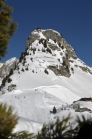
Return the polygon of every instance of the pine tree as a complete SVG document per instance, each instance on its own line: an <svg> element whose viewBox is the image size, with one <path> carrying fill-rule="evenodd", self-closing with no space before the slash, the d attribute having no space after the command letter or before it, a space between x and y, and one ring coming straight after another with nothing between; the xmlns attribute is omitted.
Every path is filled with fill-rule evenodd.
<svg viewBox="0 0 92 139"><path fill-rule="evenodd" d="M47 43L45 39L44 43L44 47L47 48Z"/></svg>
<svg viewBox="0 0 92 139"><path fill-rule="evenodd" d="M17 23L13 22L13 19L11 15L13 11L13 8L7 5L6 4L6 0L0 0L0 61L5 55L6 53L7 55L7 48L9 44L9 41L17 28Z"/></svg>
<svg viewBox="0 0 92 139"><path fill-rule="evenodd" d="M57 111L54 105L53 110L54 115Z"/></svg>
<svg viewBox="0 0 92 139"><path fill-rule="evenodd" d="M21 132L12 133L9 137L9 139L36 139L34 134L32 133L30 133L26 131L19 131Z"/></svg>
<svg viewBox="0 0 92 139"><path fill-rule="evenodd" d="M81 120L78 127L77 126L78 133L76 137L74 138L77 139L92 139L92 119L91 121L87 120L89 121L85 121L81 122ZM79 129L79 130L78 131L78 129Z"/></svg>
<svg viewBox="0 0 92 139"><path fill-rule="evenodd" d="M16 114L12 114L13 110L11 106L7 107L7 105L5 104L0 104L0 139L7 139L8 137L8 135L9 137L12 132L14 128L17 123L18 118Z"/></svg>
<svg viewBox="0 0 92 139"><path fill-rule="evenodd" d="M70 128L70 130L67 130L64 134L66 138L67 139L92 139L92 119L91 118L87 119L86 118L83 114L82 117L77 116L76 123L77 126L74 128Z"/></svg>
<svg viewBox="0 0 92 139"><path fill-rule="evenodd" d="M27 67L24 69L28 71L28 67Z"/></svg>
<svg viewBox="0 0 92 139"><path fill-rule="evenodd" d="M67 124L70 118L70 113L65 119L64 116L61 122L58 117L55 123L53 122L46 125L44 124L41 130L37 135L37 139L65 139L64 134L63 136L63 132L70 126Z"/></svg>
<svg viewBox="0 0 92 139"><path fill-rule="evenodd" d="M21 71L24 72L24 69L22 67Z"/></svg>
<svg viewBox="0 0 92 139"><path fill-rule="evenodd" d="M5 104L0 104L0 139L32 139L33 137L33 133L30 133L26 131L24 131L13 133L13 131L15 127L18 122L18 115L17 117L16 113L13 112L13 109L10 105L9 107Z"/></svg>

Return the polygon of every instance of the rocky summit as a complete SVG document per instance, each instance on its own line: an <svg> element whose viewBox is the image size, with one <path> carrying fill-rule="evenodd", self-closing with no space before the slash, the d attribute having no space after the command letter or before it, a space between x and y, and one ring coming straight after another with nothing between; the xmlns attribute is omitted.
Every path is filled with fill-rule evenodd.
<svg viewBox="0 0 92 139"><path fill-rule="evenodd" d="M5 77L10 71L10 70L15 68L15 65L19 65L19 63L25 64L26 66L28 65L24 63L28 63L28 61L26 61L26 57L31 59L31 61L38 61L38 67L40 63L39 59L42 60L45 65L43 64L40 65L43 67L40 67L46 69L44 70L52 70L57 76L61 76L70 77L72 72L73 74L74 72L74 68L73 66L81 68L83 71L88 72L91 74L92 74L92 70L83 62L78 58L75 51L66 41L61 34L56 31L51 29L43 30L39 28L38 28L32 32L28 38L28 39L26 42L26 48L25 52L22 53L20 57L19 62L18 61L16 58L11 59L10 61L12 60L11 64L9 66L9 61L4 63L2 67L0 69L0 77ZM80 64L78 65L77 62L82 64Z"/></svg>
<svg viewBox="0 0 92 139"><path fill-rule="evenodd" d="M70 77L71 73L70 70L71 68L73 72L73 68L70 65L70 58L75 59L77 59L77 57L74 50L65 40L61 34L53 30L49 29L45 30L37 29L33 32L32 32L27 41L26 46L27 49L31 49L33 51L37 53L44 53L48 56L44 56L49 58L45 59L43 55L42 59L44 59L44 62L48 62L46 69L48 69L52 70L55 74L59 76L60 75L68 77ZM32 43L34 42L37 41L37 44L35 44L39 47L32 47ZM38 52L39 51L41 52ZM52 60L49 60L50 59ZM52 62L53 61L55 62Z"/></svg>

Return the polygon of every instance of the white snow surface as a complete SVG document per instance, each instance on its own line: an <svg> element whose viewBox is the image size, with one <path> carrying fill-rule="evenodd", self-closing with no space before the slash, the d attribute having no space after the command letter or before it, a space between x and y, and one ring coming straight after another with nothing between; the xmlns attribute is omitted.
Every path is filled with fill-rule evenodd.
<svg viewBox="0 0 92 139"><path fill-rule="evenodd" d="M0 63L0 69L3 65L3 63Z"/></svg>
<svg viewBox="0 0 92 139"><path fill-rule="evenodd" d="M83 97L92 97L92 75L83 71L79 68L74 66L76 64L82 66L84 65L82 64L84 63L80 62L80 59L76 59L71 65L74 69L74 75L72 72L70 77L69 78L62 76L57 76L50 70L48 70L49 74L47 74L43 71L47 68L48 65L58 65L59 63L58 58L60 58L62 62L62 56L60 57L58 50L54 51L52 55L48 53L43 53L40 51L36 51L34 55L30 49L30 47L42 50L42 44L38 44L38 40L37 40L32 43L32 44L27 51L30 53L26 57L26 63L24 67L21 63L18 64L19 68L19 70L14 70L14 74L10 77L12 80L12 82L6 84L5 88L2 90L6 92L3 95L1 90L0 94L0 102L4 102L14 107L14 111L16 111L19 117L19 122L14 131L24 130L28 130L28 131L37 133L41 128L43 124L43 123L47 123L55 120L56 116L58 116L62 119L62 116L67 116L70 112L72 117L73 117L71 121L73 121L74 120L76 116L74 115L81 115L81 113L77 112L76 111L76 114L74 110L69 108L69 107L73 102L78 100ZM80 105L88 108L92 109L92 103L90 102L80 102ZM17 88L14 90L10 92L9 93L7 89L10 84L16 84ZM50 113L55 105L56 109L57 107L57 114ZM87 112L82 113L87 117L92 115L91 114ZM45 39L45 38L40 32L40 37ZM11 65L11 60L7 62L5 63ZM67 109L65 110L61 110L62 107ZM52 56L56 53L56 57ZM28 67L28 70L25 70L26 67ZM20 70L23 68L24 72ZM29 59L34 58L31 60ZM62 52L64 51L63 49Z"/></svg>

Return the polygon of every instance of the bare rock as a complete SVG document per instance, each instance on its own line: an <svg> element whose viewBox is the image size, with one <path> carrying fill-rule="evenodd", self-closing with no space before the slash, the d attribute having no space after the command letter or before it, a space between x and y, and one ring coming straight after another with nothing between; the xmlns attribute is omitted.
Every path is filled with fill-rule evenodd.
<svg viewBox="0 0 92 139"><path fill-rule="evenodd" d="M0 77L2 78L9 74L10 70L15 68L15 67L17 63L17 58L15 57L13 58L12 58L6 61L0 69Z"/></svg>
<svg viewBox="0 0 92 139"><path fill-rule="evenodd" d="M52 70L57 76L61 76L70 77L70 72L68 68L63 66L59 66L59 68L56 66L48 66L48 69Z"/></svg>

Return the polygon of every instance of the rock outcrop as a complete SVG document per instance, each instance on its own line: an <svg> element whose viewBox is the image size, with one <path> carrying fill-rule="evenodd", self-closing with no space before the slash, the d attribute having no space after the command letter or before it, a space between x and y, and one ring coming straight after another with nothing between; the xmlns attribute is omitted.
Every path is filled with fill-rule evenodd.
<svg viewBox="0 0 92 139"><path fill-rule="evenodd" d="M68 67L60 66L59 67L55 66L48 66L48 68L54 72L57 76L61 76L60 75L67 77L71 77L69 76L71 75Z"/></svg>
<svg viewBox="0 0 92 139"><path fill-rule="evenodd" d="M17 63L17 58L15 57L13 58L12 58L6 61L0 69L0 78L4 78L7 74L8 75L11 69L13 70L15 67Z"/></svg>
<svg viewBox="0 0 92 139"><path fill-rule="evenodd" d="M61 34L53 30L49 29L46 30L42 32L44 36L48 39L54 40L53 41L58 43L59 47L63 48L62 47L63 45L64 49L65 47L68 54L69 57L73 57L75 60L77 58L76 54L74 50L66 41Z"/></svg>

